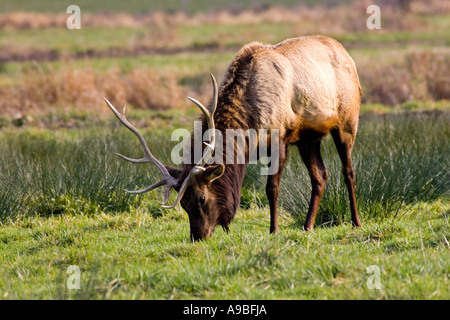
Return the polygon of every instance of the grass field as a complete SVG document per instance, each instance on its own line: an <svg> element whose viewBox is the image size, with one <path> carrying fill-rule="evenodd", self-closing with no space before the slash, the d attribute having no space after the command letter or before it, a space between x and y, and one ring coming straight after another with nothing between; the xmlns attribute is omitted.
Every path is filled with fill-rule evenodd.
<svg viewBox="0 0 450 320"><path fill-rule="evenodd" d="M0 5L0 299L448 299L450 267L449 251L450 179L450 7L446 0L413 1L409 10L382 2L382 30L366 29L366 3L335 0L309 1L257 1L201 1L178 0L156 1L108 1L107 9L101 1L77 1L82 10L82 30L68 30L65 25L67 1L3 1ZM211 97L210 72L220 79L239 48L249 42L277 43L287 38L320 33L338 39L350 53L357 66L363 94L359 128L353 155L357 184L356 194L363 228L352 228L346 190L337 153L330 137L325 139L321 149L330 177L320 207L314 232L302 231L311 190L308 174L294 147L282 179L279 207L280 233L269 236L269 211L265 191L265 177L259 175L259 165L248 165L242 192L241 205L228 233L217 229L210 240L190 243L188 215L179 207L169 211L160 208L161 190L137 196L122 191L146 186L160 176L152 165L135 166L115 157L113 152L139 157L141 150L136 140L110 113L101 98L105 96L117 105L128 102L128 117L142 132L157 157L170 164L171 134L174 128L190 128L200 112L187 101L187 95L206 102ZM74 265L81 269L81 290L67 289L68 267ZM379 266L381 289L370 289L367 284L371 277L369 266Z"/></svg>
<svg viewBox="0 0 450 320"><path fill-rule="evenodd" d="M133 166L113 157L112 150L136 156L140 151L137 143L130 143L131 136L124 128L45 131L28 131L6 130L0 134L0 158L2 169L0 196L1 238L0 296L7 299L52 298L163 299L195 298L226 299L314 299L369 298L392 299L400 298L443 299L448 298L448 264L450 165L448 113L406 115L363 116L354 153L359 209L364 225L360 230L350 227L347 197L340 173L339 161L331 140L327 139L323 147L324 158L331 177L321 204L315 232L305 233L302 229L309 196L309 178L294 149L282 181L280 234L269 236L269 214L264 192L264 181L257 173L257 166L249 166L244 184L241 207L229 233L217 230L210 240L194 244L189 241L189 222L181 208L165 211L157 204L162 195L157 192L141 196L128 196L122 189L140 187L157 178L154 168ZM183 126L183 122L170 121L159 130L146 131L146 137L158 156L167 160L171 126ZM67 268L75 264L82 269L82 290L70 290L66 288ZM381 267L382 290L368 290L366 268L372 265Z"/></svg>
<svg viewBox="0 0 450 320"><path fill-rule="evenodd" d="M401 211L397 217L380 220L365 220L363 229L354 230L349 224L318 228L314 233L305 233L288 217L282 218L280 235L268 236L268 210L256 208L240 211L229 235L218 230L209 241L193 244L188 241L188 222L185 214L177 210L156 219L143 211L90 215L80 213L22 219L2 229L0 293L3 299L245 299L448 299L449 271L448 247L443 237L448 237L448 219L449 205L439 201L426 204L421 203ZM66 270L71 264L81 267L81 290L68 290L66 285L69 275ZM366 286L370 274L366 269L373 264L381 268L381 290L371 290Z"/></svg>

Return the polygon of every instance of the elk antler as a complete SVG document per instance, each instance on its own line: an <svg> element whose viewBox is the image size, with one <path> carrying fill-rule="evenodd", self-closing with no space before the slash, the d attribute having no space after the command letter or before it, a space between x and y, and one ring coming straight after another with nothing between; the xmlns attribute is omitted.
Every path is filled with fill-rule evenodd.
<svg viewBox="0 0 450 320"><path fill-rule="evenodd" d="M211 111L204 107L200 102L193 98L189 97L187 98L195 103L201 110L204 114L211 134L209 143L204 142L206 147L202 157L196 165L191 170L181 186L177 197L175 201L172 205L168 206L162 206L165 208L172 208L176 206L181 200L188 186L191 182L195 176L205 171L204 166L211 157L214 151L215 147L215 133L214 114L216 110L217 106L218 98L218 94L217 83L215 77L211 74L211 78L213 85L213 98L212 102Z"/></svg>
<svg viewBox="0 0 450 320"><path fill-rule="evenodd" d="M125 114L126 105L125 104L121 115L110 102L105 98L104 99L110 108L123 125L135 134L138 138L140 143L144 150L145 157L141 159L135 159L129 158L123 155L116 153L114 154L128 161L135 163L146 163L150 162L155 164L161 172L163 176L162 180L144 189L134 191L124 190L129 193L136 194L148 192L162 185L166 185L165 189L164 202L165 205L168 201L169 197L171 188L175 187L178 183L177 179L171 176L166 167L158 160L153 156L148 147L141 133L126 119Z"/></svg>
<svg viewBox="0 0 450 320"><path fill-rule="evenodd" d="M165 190L164 202L162 207L167 208L173 208L180 202L189 184L195 176L205 171L204 166L211 157L215 147L215 135L214 114L217 106L218 98L217 82L211 73L211 77L213 85L213 98L211 112L198 101L190 97L188 98L199 107L205 115L209 129L212 129L209 143L204 142L206 146L205 151L202 158L194 167L183 182L181 186L177 197L173 204L169 206L164 205L168 202L171 188L175 187L178 183L178 180L171 176L166 167L152 155L142 135L125 117L125 103L123 109L122 114L118 112L112 104L105 98L104 99L110 108L123 125L135 134L138 138L145 153L145 157L141 159L133 159L117 153L114 154L128 161L135 163L145 163L150 162L155 164L159 169L163 176L162 180L142 190L132 191L125 190L126 192L136 194L150 191L162 185L166 185Z"/></svg>

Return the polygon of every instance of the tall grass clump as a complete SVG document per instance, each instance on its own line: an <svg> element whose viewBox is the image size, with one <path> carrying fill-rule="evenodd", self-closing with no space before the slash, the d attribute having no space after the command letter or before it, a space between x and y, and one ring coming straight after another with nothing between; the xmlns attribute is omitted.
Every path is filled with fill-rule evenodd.
<svg viewBox="0 0 450 320"><path fill-rule="evenodd" d="M132 134L119 127L115 121L111 128L94 128L79 130L5 130L0 133L0 219L4 221L26 215L38 214L43 216L68 213L93 215L103 212L121 212L142 209L154 215L162 214L157 203L161 196L160 190L139 196L126 194L123 190L142 188L157 180L159 174L153 165L134 165L115 157L112 152L118 152L136 158L142 155L141 147ZM441 112L426 113L394 114L380 116L370 115L362 116L352 156L356 173L357 187L356 192L359 210L363 219L376 219L395 216L399 210L418 201L426 201L450 197L450 147L448 143L450 136L449 113ZM349 222L348 196L341 172L341 164L331 137L326 137L322 145L322 154L330 177L318 213L317 224ZM291 147L290 158L283 174L279 205L300 223L305 219L311 192L310 179L295 147ZM260 166L248 165L243 187L241 204L243 208L264 207L268 205L265 193L266 176L260 174ZM169 128L156 130L143 131L154 154L165 163L170 164L171 145Z"/></svg>
<svg viewBox="0 0 450 320"><path fill-rule="evenodd" d="M0 135L1 145L0 160L2 167L0 174L1 187L0 192L0 219L4 220L30 214L49 215L66 213L87 214L95 214L103 211L108 212L126 211L144 204L156 201L157 194L141 197L131 196L123 190L146 187L152 180L157 179L156 172L152 166L132 166L114 156L113 151L139 157L141 151L138 143L130 143L130 134L122 130L113 130L91 129L84 131L68 131L62 130L54 132L48 131L7 131ZM150 144L154 146L161 146L165 145L158 136L147 137ZM156 209L150 204L151 210ZM164 152L163 157L168 155ZM158 150L153 151L158 154Z"/></svg>

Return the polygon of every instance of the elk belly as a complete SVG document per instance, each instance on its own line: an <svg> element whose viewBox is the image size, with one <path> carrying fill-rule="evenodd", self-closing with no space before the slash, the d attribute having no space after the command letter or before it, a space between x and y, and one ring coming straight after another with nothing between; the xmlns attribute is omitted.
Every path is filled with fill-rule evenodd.
<svg viewBox="0 0 450 320"><path fill-rule="evenodd" d="M305 128L312 129L319 132L327 133L337 124L339 119L336 111L328 109L324 109L326 110L321 110L313 115L304 118L303 127Z"/></svg>
<svg viewBox="0 0 450 320"><path fill-rule="evenodd" d="M303 130L310 129L319 132L327 133L338 123L339 119L337 109L325 103L321 106L311 103L307 104L302 104L292 108L296 111L297 118L300 119L300 125Z"/></svg>

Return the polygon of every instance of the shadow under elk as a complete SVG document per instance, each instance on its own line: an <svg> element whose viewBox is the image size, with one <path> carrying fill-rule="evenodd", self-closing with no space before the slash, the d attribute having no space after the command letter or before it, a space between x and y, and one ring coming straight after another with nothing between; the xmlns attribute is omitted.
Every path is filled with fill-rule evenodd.
<svg viewBox="0 0 450 320"><path fill-rule="evenodd" d="M219 131L225 134L227 129L277 129L279 133L277 160L279 164L278 171L268 176L266 191L270 207L270 233L278 232L277 213L277 202L281 177L288 154L288 145L296 145L309 173L312 185L312 192L304 229L312 231L320 202L328 177L321 155L320 148L322 138L331 133L342 163L343 173L349 197L352 223L356 226L361 226L358 216L355 194L355 178L351 160L351 153L357 130L361 96L360 84L354 62L345 49L336 40L323 36L307 36L286 40L276 45L267 45L257 42L249 43L241 49L230 64L219 87L212 75L213 95L210 108L205 107L195 99L189 98L203 111L203 130ZM216 147L215 134L210 135L209 143L204 143L203 157L197 162L184 163L181 169L164 165L153 156L142 135L125 117L125 108L120 114L109 101L104 99L121 122L137 136L145 152L145 158L133 159L117 154L126 160L137 163L151 162L155 164L163 175L162 180L142 190L127 192L134 193L143 193L165 185L164 208L174 208L179 202L189 216L191 240L196 241L210 237L216 226L220 225L227 230L240 204L241 190L246 167L246 163L220 163L208 164ZM178 192L175 202L167 206L171 188ZM268 136L267 147L272 143Z"/></svg>

